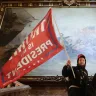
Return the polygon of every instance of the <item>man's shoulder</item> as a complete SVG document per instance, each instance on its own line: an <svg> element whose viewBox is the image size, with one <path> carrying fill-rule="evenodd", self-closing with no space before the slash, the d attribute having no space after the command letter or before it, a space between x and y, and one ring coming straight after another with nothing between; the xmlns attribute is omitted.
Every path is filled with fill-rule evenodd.
<svg viewBox="0 0 96 96"><path fill-rule="evenodd" d="M72 68L76 69L78 67L76 66L72 66Z"/></svg>
<svg viewBox="0 0 96 96"><path fill-rule="evenodd" d="M73 70L77 70L77 66L72 66Z"/></svg>
<svg viewBox="0 0 96 96"><path fill-rule="evenodd" d="M85 72L88 74L87 68L86 70L85 68Z"/></svg>
<svg viewBox="0 0 96 96"><path fill-rule="evenodd" d="M78 67L76 66L72 66L73 70L78 70Z"/></svg>

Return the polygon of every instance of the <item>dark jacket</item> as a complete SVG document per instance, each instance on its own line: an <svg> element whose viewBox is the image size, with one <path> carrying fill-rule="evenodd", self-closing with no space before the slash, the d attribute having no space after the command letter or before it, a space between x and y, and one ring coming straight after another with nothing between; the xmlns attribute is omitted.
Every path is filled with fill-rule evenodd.
<svg viewBox="0 0 96 96"><path fill-rule="evenodd" d="M69 77L70 83L70 85L74 85L82 88L85 88L88 81L88 73L86 69L84 68L79 67L81 66L76 66L72 67L74 71L76 78L74 78L72 71L70 66L65 65L62 70L62 75L65 77Z"/></svg>

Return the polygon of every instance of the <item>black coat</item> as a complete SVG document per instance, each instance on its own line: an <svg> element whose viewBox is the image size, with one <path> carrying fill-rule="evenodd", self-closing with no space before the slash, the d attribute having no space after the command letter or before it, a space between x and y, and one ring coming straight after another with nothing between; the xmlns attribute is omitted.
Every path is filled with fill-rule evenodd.
<svg viewBox="0 0 96 96"><path fill-rule="evenodd" d="M81 66L76 66L72 67L74 71L76 78L74 78L72 71L70 66L65 65L62 70L62 75L65 77L69 77L70 83L70 85L75 85L79 87L85 88L88 81L88 73L86 69L84 68L79 67Z"/></svg>

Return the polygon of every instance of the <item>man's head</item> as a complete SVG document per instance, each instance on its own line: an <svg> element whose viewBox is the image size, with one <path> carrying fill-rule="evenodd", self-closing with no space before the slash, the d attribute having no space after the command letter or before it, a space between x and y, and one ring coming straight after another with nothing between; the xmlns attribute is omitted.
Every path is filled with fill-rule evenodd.
<svg viewBox="0 0 96 96"><path fill-rule="evenodd" d="M83 68L85 68L86 64L86 59L84 55L83 54L79 54L77 60L77 66L79 66Z"/></svg>

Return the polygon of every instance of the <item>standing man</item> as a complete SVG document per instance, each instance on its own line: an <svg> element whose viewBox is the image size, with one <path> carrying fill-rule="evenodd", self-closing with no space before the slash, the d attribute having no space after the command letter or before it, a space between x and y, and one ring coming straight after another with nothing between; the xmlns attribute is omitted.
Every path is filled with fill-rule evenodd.
<svg viewBox="0 0 96 96"><path fill-rule="evenodd" d="M71 62L69 59L66 64L63 68L62 71L62 75L65 77L69 77L70 83L70 85L68 91L68 96L86 96L86 90L88 79L88 73L86 69L85 70L86 64L86 59L84 55L83 54L79 54L77 60L77 66L73 66L75 67L72 66L74 72L75 74L75 78L74 78L71 68Z"/></svg>

